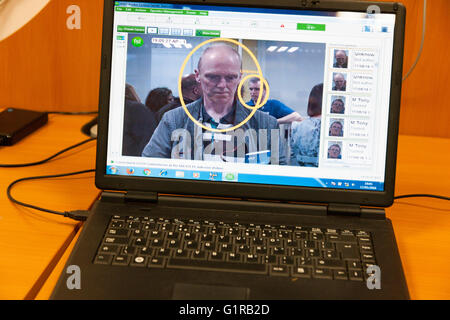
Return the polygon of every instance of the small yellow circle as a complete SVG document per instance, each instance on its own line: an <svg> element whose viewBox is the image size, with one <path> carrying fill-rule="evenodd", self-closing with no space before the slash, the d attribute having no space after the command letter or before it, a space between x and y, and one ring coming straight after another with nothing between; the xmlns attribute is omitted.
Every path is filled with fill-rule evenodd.
<svg viewBox="0 0 450 320"><path fill-rule="evenodd" d="M187 108L183 98L182 91L182 80L184 71L187 63L194 53L198 50L203 46L209 43L216 42L229 42L239 46L243 48L250 56L255 63L257 70L258 74L252 76L260 78L263 82L267 89L267 93L269 89L267 81L262 77L262 71L257 59L251 51L243 44L237 41L232 39L222 38L214 38L205 41L195 47L187 56L183 62L179 75L178 86L179 96L181 104L188 117L196 124L206 130L209 131L221 133L235 130L239 128L249 121L260 107L264 105L258 103L254 106L249 106L244 103L242 104L253 111L239 124L233 127L225 129L218 129L210 128L204 125L197 120L192 116ZM246 76L240 83L238 89L238 97L241 103L243 100L240 91L244 82L242 82L250 76ZM263 92L261 89L257 103L261 100ZM265 100L267 101L269 95L267 94Z"/></svg>
<svg viewBox="0 0 450 320"><path fill-rule="evenodd" d="M240 83L237 91L239 100L243 106L251 110L258 109L264 106L267 102L269 97L270 91L270 89L267 80L260 75L256 74L251 74L246 76L242 79ZM264 89L260 91L258 98L254 106L250 106L245 103L243 99L241 94L241 90L242 86L249 77L255 78L259 78L261 83L263 84L262 88L266 87L266 95L262 103L260 103L260 102Z"/></svg>

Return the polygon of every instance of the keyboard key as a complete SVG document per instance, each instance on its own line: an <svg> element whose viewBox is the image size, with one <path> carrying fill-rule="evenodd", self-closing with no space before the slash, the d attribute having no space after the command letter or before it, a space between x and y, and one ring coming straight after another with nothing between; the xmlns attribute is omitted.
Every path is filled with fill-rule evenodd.
<svg viewBox="0 0 450 320"><path fill-rule="evenodd" d="M282 260L279 262L283 265L292 265L296 262L295 261L294 257L290 256L282 256L280 260Z"/></svg>
<svg viewBox="0 0 450 320"><path fill-rule="evenodd" d="M337 243L337 249L342 255L342 259L345 260L360 260L360 256L358 248L356 244L339 243L338 245Z"/></svg>
<svg viewBox="0 0 450 320"><path fill-rule="evenodd" d="M128 244L129 240L128 238L122 237L107 237L104 239L104 243L109 244L114 244L121 245Z"/></svg>
<svg viewBox="0 0 450 320"><path fill-rule="evenodd" d="M349 270L361 270L362 266L360 261L348 261L347 264Z"/></svg>
<svg viewBox="0 0 450 320"><path fill-rule="evenodd" d="M344 261L339 260L327 259L319 259L315 260L315 266L319 268L336 269L345 269L346 266Z"/></svg>
<svg viewBox="0 0 450 320"><path fill-rule="evenodd" d="M156 255L159 257L166 257L170 256L171 250L167 248L158 248L160 249L156 249Z"/></svg>
<svg viewBox="0 0 450 320"><path fill-rule="evenodd" d="M332 271L328 269L318 268L317 268L313 270L313 277L319 279L332 279Z"/></svg>
<svg viewBox="0 0 450 320"><path fill-rule="evenodd" d="M267 254L268 250L267 247L263 246L256 246L256 253L261 254Z"/></svg>
<svg viewBox="0 0 450 320"><path fill-rule="evenodd" d="M292 249L288 250L288 254L295 257L296 256L303 257L304 255L304 250L299 248L290 248Z"/></svg>
<svg viewBox="0 0 450 320"><path fill-rule="evenodd" d="M186 269L213 271L233 272L244 273L263 274L267 274L267 266L263 264L254 264L236 263L232 262L196 260L191 260L175 258L170 258L167 263L167 268Z"/></svg>
<svg viewBox="0 0 450 320"><path fill-rule="evenodd" d="M353 270L349 271L349 279L355 281L363 281L363 275L361 271L356 270Z"/></svg>
<svg viewBox="0 0 450 320"><path fill-rule="evenodd" d="M189 252L188 250L178 249L177 249L174 254L175 257L180 258L188 258L189 256Z"/></svg>
<svg viewBox="0 0 450 320"><path fill-rule="evenodd" d="M306 256L309 257L316 257L320 258L321 257L321 253L319 249L307 249L306 252Z"/></svg>
<svg viewBox="0 0 450 320"><path fill-rule="evenodd" d="M136 247L132 246L126 246L122 248L121 253L123 255L133 255L135 254L137 250Z"/></svg>
<svg viewBox="0 0 450 320"><path fill-rule="evenodd" d="M230 236L228 235L219 235L218 238L218 242L221 243L230 243Z"/></svg>
<svg viewBox="0 0 450 320"><path fill-rule="evenodd" d="M375 256L372 254L363 253L362 255L361 253L361 259L364 261L375 261Z"/></svg>
<svg viewBox="0 0 450 320"><path fill-rule="evenodd" d="M284 276L288 277L290 274L290 270L288 266L278 265L274 265L276 266L270 266L270 275L283 276Z"/></svg>
<svg viewBox="0 0 450 320"><path fill-rule="evenodd" d="M225 257L225 256L223 252L212 251L209 256L209 259L207 260L216 261L223 261Z"/></svg>
<svg viewBox="0 0 450 320"><path fill-rule="evenodd" d="M311 268L303 267L294 267L293 269L292 276L294 277L307 278L311 278L311 274L312 274Z"/></svg>
<svg viewBox="0 0 450 320"><path fill-rule="evenodd" d="M141 247L139 250L139 254L142 255L152 255L153 251L154 250L148 247Z"/></svg>
<svg viewBox="0 0 450 320"><path fill-rule="evenodd" d="M139 255L134 257L130 264L130 266L145 267L147 263L148 257L144 256L141 256Z"/></svg>
<svg viewBox="0 0 450 320"><path fill-rule="evenodd" d="M233 251L233 245L228 243L221 243L223 244L219 244L219 250L222 252L229 252Z"/></svg>
<svg viewBox="0 0 450 320"><path fill-rule="evenodd" d="M312 259L307 257L306 258L304 257L301 257L297 258L297 264L300 266L312 266L313 264Z"/></svg>
<svg viewBox="0 0 450 320"><path fill-rule="evenodd" d="M120 247L117 245L102 245L100 248L99 252L102 253L112 253L116 254L119 253Z"/></svg>
<svg viewBox="0 0 450 320"><path fill-rule="evenodd" d="M308 238L308 234L307 232L297 231L295 232L294 233L294 239L297 240L306 240Z"/></svg>
<svg viewBox="0 0 450 320"><path fill-rule="evenodd" d="M192 253L192 258L195 259L206 259L207 256L205 251L195 250Z"/></svg>
<svg viewBox="0 0 450 320"><path fill-rule="evenodd" d="M265 263L270 264L277 264L278 261L278 257L274 255L265 255L263 259Z"/></svg>
<svg viewBox="0 0 450 320"><path fill-rule="evenodd" d="M112 228L108 230L107 233L108 234L112 236L121 237L128 237L130 230L126 229L118 229Z"/></svg>
<svg viewBox="0 0 450 320"><path fill-rule="evenodd" d="M227 256L227 261L234 262L241 262L242 260L242 255L238 253L228 253Z"/></svg>
<svg viewBox="0 0 450 320"><path fill-rule="evenodd" d="M164 268L165 264L165 258L159 257L154 257L150 258L147 266L150 268Z"/></svg>
<svg viewBox="0 0 450 320"><path fill-rule="evenodd" d="M198 242L196 241L189 240L185 242L186 249L197 249L198 247Z"/></svg>
<svg viewBox="0 0 450 320"><path fill-rule="evenodd" d="M317 243L315 241L307 240L305 241L303 241L303 248L308 249L313 249L317 248Z"/></svg>
<svg viewBox="0 0 450 320"><path fill-rule="evenodd" d="M323 253L323 257L327 259L339 259L340 257L338 252L333 250L326 250L321 253Z"/></svg>
<svg viewBox="0 0 450 320"><path fill-rule="evenodd" d="M97 255L94 261L95 264L102 264L107 265L111 264L111 263L113 259L114 255L110 254L100 254L98 255Z"/></svg>
<svg viewBox="0 0 450 320"><path fill-rule="evenodd" d="M361 245L360 248L361 253L366 253L373 254L373 247L371 245L367 245L367 244L365 245Z"/></svg>
<svg viewBox="0 0 450 320"><path fill-rule="evenodd" d="M346 271L344 270L333 270L333 275L334 279L339 280L348 280L348 275Z"/></svg>
<svg viewBox="0 0 450 320"><path fill-rule="evenodd" d="M117 255L119 256L115 256L112 262L112 265L123 266L127 266L129 263L131 258L129 257L131 256L121 255Z"/></svg>

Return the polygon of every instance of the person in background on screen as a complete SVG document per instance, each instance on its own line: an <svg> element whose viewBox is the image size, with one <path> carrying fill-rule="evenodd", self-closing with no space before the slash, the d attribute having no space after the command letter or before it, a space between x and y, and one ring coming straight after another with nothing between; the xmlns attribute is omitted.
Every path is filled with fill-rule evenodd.
<svg viewBox="0 0 450 320"><path fill-rule="evenodd" d="M181 83L183 99L186 106L187 105L197 100L202 96L202 92L201 87L197 81L194 74L190 74L183 77ZM181 106L180 98L176 97L173 101L166 105L161 108L157 113L157 121L159 122L164 114L169 111Z"/></svg>
<svg viewBox="0 0 450 320"><path fill-rule="evenodd" d="M158 88L151 90L146 99L145 104L149 109L155 113L157 113L161 108L174 100L174 98L171 90L167 88Z"/></svg>
<svg viewBox="0 0 450 320"><path fill-rule="evenodd" d="M302 121L303 119L300 114L291 109L281 102L277 100L273 99L269 99L259 110L263 112L267 113L277 119L278 124L290 123L294 121ZM255 77L250 79L248 83L248 87L250 94L251 100L246 103L250 106L255 106L258 99L260 93L261 83L259 78ZM266 93L265 87L260 101L264 101Z"/></svg>
<svg viewBox="0 0 450 320"><path fill-rule="evenodd" d="M291 149L291 157L290 164L294 166L318 167L318 163L320 142L321 116L322 112L323 84L319 84L312 88L309 98L307 112L309 117L300 122L292 122L290 143Z"/></svg>
<svg viewBox="0 0 450 320"><path fill-rule="evenodd" d="M141 103L141 100L138 95L134 87L127 83L126 85L125 94L125 99L131 101L133 101Z"/></svg>
<svg viewBox="0 0 450 320"><path fill-rule="evenodd" d="M143 149L155 130L157 125L154 112L141 103L140 99L132 85L126 84L125 94L124 115L123 140L122 147L122 155L127 156L135 156L140 157Z"/></svg>

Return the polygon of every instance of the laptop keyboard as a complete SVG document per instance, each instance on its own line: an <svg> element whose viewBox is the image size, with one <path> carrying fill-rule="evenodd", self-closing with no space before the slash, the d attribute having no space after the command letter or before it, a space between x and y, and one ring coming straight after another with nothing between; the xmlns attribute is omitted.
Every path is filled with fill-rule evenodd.
<svg viewBox="0 0 450 320"><path fill-rule="evenodd" d="M111 219L93 263L109 265L154 268L185 269L257 274L261 275L362 281L368 277L365 271L368 266L376 264L375 256L370 233L360 230L342 230L283 225L233 224L217 221L207 221L125 216L114 215Z"/></svg>

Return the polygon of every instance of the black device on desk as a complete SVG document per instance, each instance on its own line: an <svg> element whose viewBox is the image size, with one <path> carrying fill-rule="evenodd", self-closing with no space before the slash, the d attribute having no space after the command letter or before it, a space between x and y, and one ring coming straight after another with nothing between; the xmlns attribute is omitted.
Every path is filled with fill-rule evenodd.
<svg viewBox="0 0 450 320"><path fill-rule="evenodd" d="M11 146L18 142L44 125L48 122L48 113L12 108L9 108L0 113L0 145L7 146Z"/></svg>
<svg viewBox="0 0 450 320"><path fill-rule="evenodd" d="M383 208L393 203L402 68L405 10L399 3L367 3L359 1L303 1L283 0L276 2L243 0L225 1L175 1L159 2L106 0L104 8L103 53L100 99L96 184L104 192L93 208L66 266L79 266L81 287L68 286L68 274L64 268L51 299L405 299L409 296L392 226ZM148 133L147 116L156 117L141 103L151 88L171 86L171 91L188 96L183 90L185 74L193 74L203 93L195 101L167 112L146 139L141 157L124 154L125 132ZM288 137L280 133L276 115L268 106L280 105L272 100L280 100L305 117L302 122L291 125ZM346 111L338 115L329 113L335 96L344 97ZM337 117L344 128L342 135L335 136L327 129ZM242 92L260 89L253 105L242 98ZM124 114L131 114L140 126L125 128ZM128 92L126 82L135 89Z"/></svg>

